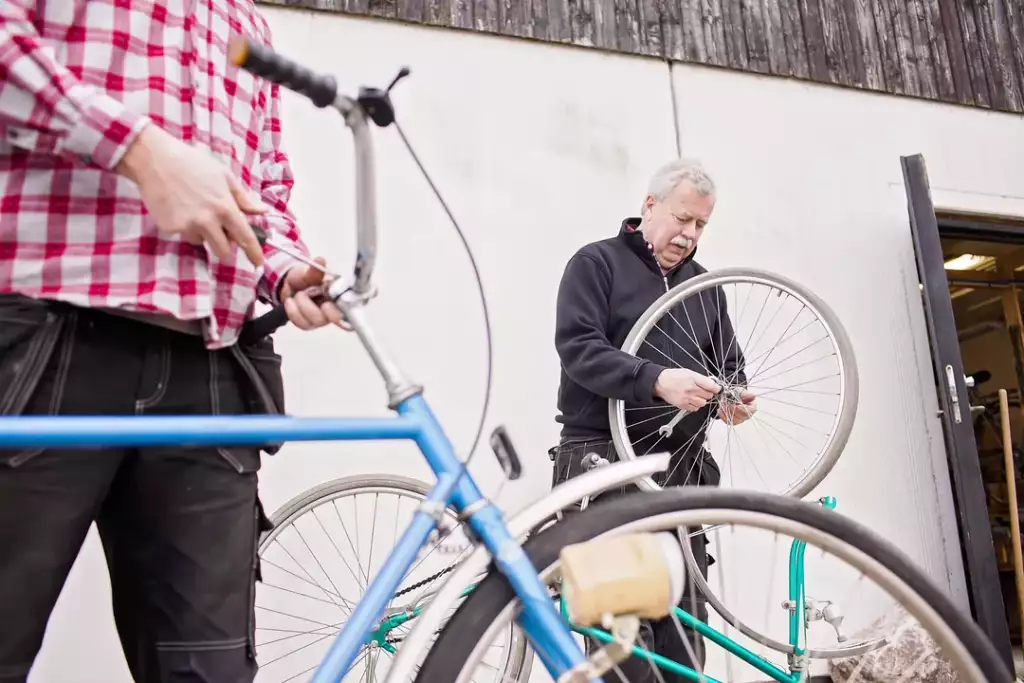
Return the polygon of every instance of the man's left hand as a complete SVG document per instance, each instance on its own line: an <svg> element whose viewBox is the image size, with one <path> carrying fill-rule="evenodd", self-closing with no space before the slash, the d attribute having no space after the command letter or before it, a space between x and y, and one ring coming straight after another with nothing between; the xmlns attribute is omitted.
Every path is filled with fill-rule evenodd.
<svg viewBox="0 0 1024 683"><path fill-rule="evenodd" d="M305 330L315 329L331 324L345 328L340 310L329 300L318 305L313 299L311 292L315 295L320 288L326 286L324 273L310 266L298 265L288 270L281 287L280 298L290 321L299 328ZM326 260L318 256L314 261L326 267Z"/></svg>
<svg viewBox="0 0 1024 683"><path fill-rule="evenodd" d="M719 404L718 413L718 417L726 423L733 426L743 423L755 414L757 410L756 402L756 397L751 393L743 390L740 394L740 402L724 401Z"/></svg>

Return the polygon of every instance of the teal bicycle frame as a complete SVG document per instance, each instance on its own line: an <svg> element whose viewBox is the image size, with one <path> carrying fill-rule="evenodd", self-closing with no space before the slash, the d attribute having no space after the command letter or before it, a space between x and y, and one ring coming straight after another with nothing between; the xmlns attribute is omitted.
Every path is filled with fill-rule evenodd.
<svg viewBox="0 0 1024 683"><path fill-rule="evenodd" d="M777 683L801 683L806 677L806 646L807 616L805 606L805 560L806 542L795 539L791 544L788 572L788 603L790 607L788 642L793 648L788 672L714 629L679 607L672 609L681 624L768 676ZM395 645L388 640L389 633L419 616L425 607L421 605L384 618L367 640L393 655L396 651ZM646 659L664 671L697 682L722 683L716 679L677 662L634 645L632 649L633 656ZM604 630L570 624L570 628L580 634L606 644L614 642L613 636ZM828 509L836 509L836 498L826 497L819 502ZM564 602L559 600L559 610L564 620L569 623ZM465 597L475 589L475 584L463 590L460 597Z"/></svg>
<svg viewBox="0 0 1024 683"><path fill-rule="evenodd" d="M683 626L692 629L702 637L742 660L779 683L799 683L806 678L806 641L807 621L805 605L805 582L804 563L806 543L800 540L794 540L791 545L789 564L788 604L790 608L789 625L789 642L794 651L790 657L791 671L787 672L711 627L679 607L673 607L674 614ZM665 657L635 645L631 648L633 656L646 659L665 671L696 682L722 683L716 679ZM569 624L578 633L606 644L615 641L612 635L600 629ZM835 509L837 499L825 496L820 502L826 508ZM560 613L568 621L564 603L560 600Z"/></svg>

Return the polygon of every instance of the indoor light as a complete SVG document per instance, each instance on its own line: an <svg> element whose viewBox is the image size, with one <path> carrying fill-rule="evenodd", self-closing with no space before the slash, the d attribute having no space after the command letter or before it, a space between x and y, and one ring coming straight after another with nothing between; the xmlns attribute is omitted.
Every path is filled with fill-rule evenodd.
<svg viewBox="0 0 1024 683"><path fill-rule="evenodd" d="M970 254L964 254L949 260L944 263L945 270L970 270L978 268L993 259L988 256L982 256Z"/></svg>

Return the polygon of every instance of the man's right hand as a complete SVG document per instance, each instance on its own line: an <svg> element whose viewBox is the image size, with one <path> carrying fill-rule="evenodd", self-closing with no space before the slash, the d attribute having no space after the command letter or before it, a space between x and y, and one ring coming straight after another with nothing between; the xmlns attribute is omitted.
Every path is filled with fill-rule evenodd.
<svg viewBox="0 0 1024 683"><path fill-rule="evenodd" d="M207 151L188 145L150 123L143 129L119 163L117 171L132 180L138 185L144 205L163 234L180 235L191 244L206 243L219 258L226 258L230 251L229 240L237 243L253 264L259 267L263 262L262 249L245 215L260 214L266 210L241 184L228 168Z"/></svg>
<svg viewBox="0 0 1024 683"><path fill-rule="evenodd" d="M654 385L654 395L670 404L688 412L692 412L704 407L711 398L722 389L715 381L708 377L684 368L664 369L659 375Z"/></svg>

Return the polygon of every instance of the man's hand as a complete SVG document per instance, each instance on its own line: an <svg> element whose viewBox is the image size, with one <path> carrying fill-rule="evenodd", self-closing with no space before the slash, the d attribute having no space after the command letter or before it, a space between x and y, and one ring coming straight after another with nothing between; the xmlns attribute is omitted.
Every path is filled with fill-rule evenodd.
<svg viewBox="0 0 1024 683"><path fill-rule="evenodd" d="M219 258L226 258L230 252L230 240L237 244L256 267L263 264L262 249L246 218L246 214L261 214L266 209L250 195L228 168L207 151L185 144L152 123L145 127L119 163L117 171L132 180L138 185L144 205L164 235L181 235L189 243L198 245L205 242Z"/></svg>
<svg viewBox="0 0 1024 683"><path fill-rule="evenodd" d="M708 377L684 368L665 369L659 374L654 387L654 395L670 404L688 412L692 412L704 407L711 398L721 390L720 386L713 380Z"/></svg>
<svg viewBox="0 0 1024 683"><path fill-rule="evenodd" d="M756 402L756 396L745 390L740 393L740 402L734 402L730 400L723 401L719 404L718 417L726 423L733 426L741 424L747 420L755 414L757 410Z"/></svg>
<svg viewBox="0 0 1024 683"><path fill-rule="evenodd" d="M280 297L290 321L302 330L310 330L332 324L345 328L340 310L330 301L317 305L309 294L316 294L324 284L324 273L310 266L298 265L288 270L281 286ZM320 256L313 260L321 265L326 266L326 261Z"/></svg>

